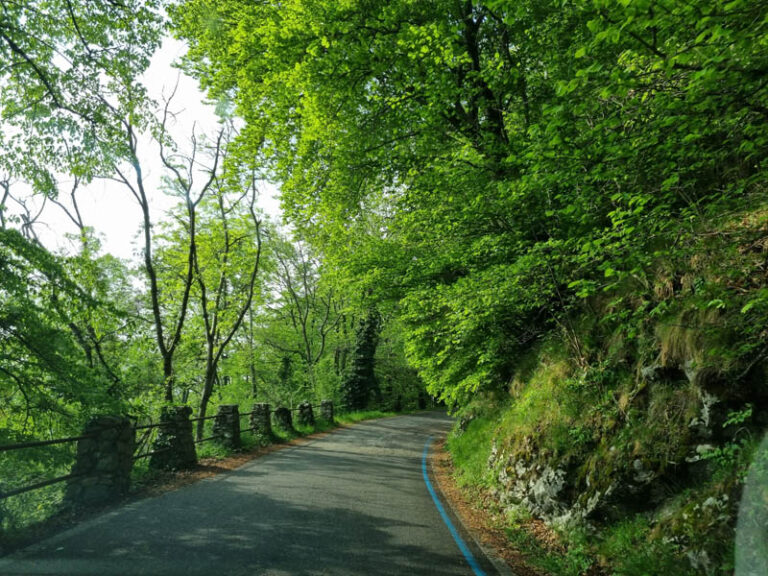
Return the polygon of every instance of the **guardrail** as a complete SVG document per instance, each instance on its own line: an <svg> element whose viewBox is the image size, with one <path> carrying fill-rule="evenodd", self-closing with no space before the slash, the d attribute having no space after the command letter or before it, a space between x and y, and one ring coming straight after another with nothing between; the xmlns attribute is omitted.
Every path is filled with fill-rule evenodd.
<svg viewBox="0 0 768 576"><path fill-rule="evenodd" d="M237 405L221 405L217 414L190 418L191 409L183 407L162 416L160 422L136 423L125 418L101 417L89 422L83 434L71 437L24 442L0 446L0 453L65 444L77 443L78 447L69 473L0 491L0 501L15 496L65 482L69 483L66 497L89 504L100 503L125 493L130 482L130 473L136 461L150 458L150 466L165 467L164 462L174 462L173 458L164 460L160 456L173 456L175 451L191 449L192 453L180 460L185 463L197 462L195 446L215 440L232 447L240 446L240 432L253 432L264 441L274 441L270 420L280 408L274 410L267 404L256 404L251 412L239 413ZM320 409L322 418L333 421L334 415L334 404L328 400L318 404L303 403L286 410L289 415L296 411L305 424L310 421L314 426L314 409ZM199 439L192 438L192 424L213 420L213 434ZM250 418L250 427L241 427L241 418ZM292 429L290 418L288 428Z"/></svg>

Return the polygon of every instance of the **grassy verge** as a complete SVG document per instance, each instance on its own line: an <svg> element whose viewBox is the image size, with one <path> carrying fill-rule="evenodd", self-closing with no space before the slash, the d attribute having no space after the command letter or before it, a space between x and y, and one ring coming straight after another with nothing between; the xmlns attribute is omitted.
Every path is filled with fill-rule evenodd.
<svg viewBox="0 0 768 576"><path fill-rule="evenodd" d="M375 410L371 410L367 411L363 411L338 414L335 419L341 424L351 424L367 420L395 416L399 414L392 412L386 412Z"/></svg>

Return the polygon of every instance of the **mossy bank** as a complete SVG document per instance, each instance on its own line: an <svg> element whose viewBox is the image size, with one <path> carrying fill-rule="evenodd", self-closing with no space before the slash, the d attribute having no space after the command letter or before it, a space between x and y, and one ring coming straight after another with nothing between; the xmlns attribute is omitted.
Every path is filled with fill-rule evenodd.
<svg viewBox="0 0 768 576"><path fill-rule="evenodd" d="M766 367L754 326L748 320L760 289L766 217L758 211L727 224L691 248L687 258L658 265L656 280L632 300L592 301L596 314L573 316L567 326L531 348L505 389L480 395L457 410L458 422L448 441L461 484L491 493L508 518L510 536L544 571L561 574L602 573L634 575L665 574L733 574L736 522L744 479L766 429ZM526 532L533 518L543 520L557 537L545 544ZM724 298L713 304L712 292L718 288ZM765 528L765 505L757 520ZM695 288L707 284L707 295Z"/></svg>

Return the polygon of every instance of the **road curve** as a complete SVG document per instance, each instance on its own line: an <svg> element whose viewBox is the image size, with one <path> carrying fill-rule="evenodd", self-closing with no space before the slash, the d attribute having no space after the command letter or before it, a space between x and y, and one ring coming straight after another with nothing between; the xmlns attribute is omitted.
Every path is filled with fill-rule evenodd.
<svg viewBox="0 0 768 576"><path fill-rule="evenodd" d="M365 422L256 459L237 469L164 494L133 503L93 519L0 561L0 575L89 575L98 576L181 575L185 576L296 575L385 575L404 574L465 575L474 573L435 506L422 476L422 453L428 437L445 434L451 419L439 413L424 413ZM486 573L493 573L485 558L474 552Z"/></svg>

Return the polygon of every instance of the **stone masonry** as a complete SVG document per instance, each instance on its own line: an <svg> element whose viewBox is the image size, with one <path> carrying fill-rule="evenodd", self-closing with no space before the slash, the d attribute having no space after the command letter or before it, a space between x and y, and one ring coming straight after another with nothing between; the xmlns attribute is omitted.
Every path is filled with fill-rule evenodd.
<svg viewBox="0 0 768 576"><path fill-rule="evenodd" d="M321 403L320 414L321 418L329 422L334 423L334 406L332 400L322 400Z"/></svg>
<svg viewBox="0 0 768 576"><path fill-rule="evenodd" d="M158 431L158 435L152 449L157 453L150 457L149 467L156 469L168 470L189 468L196 465L197 459L193 435L192 423L189 418L192 412L191 408L187 406L168 406L162 408L160 420L161 426Z"/></svg>
<svg viewBox="0 0 768 576"><path fill-rule="evenodd" d="M293 431L292 415L291 410L285 407L280 407L275 410L274 414L276 423L280 428L287 431Z"/></svg>
<svg viewBox="0 0 768 576"><path fill-rule="evenodd" d="M218 436L217 442L229 448L239 448L241 444L240 431L240 419L238 405L234 404L225 404L219 406L218 411L214 420L213 429L214 436Z"/></svg>
<svg viewBox="0 0 768 576"><path fill-rule="evenodd" d="M118 499L127 494L129 488L135 442L135 434L130 420L124 417L108 416L98 416L87 422L84 433L90 437L78 441L76 459L71 474L78 476L69 481L64 499L67 503L76 507L84 507L97 506Z"/></svg>
<svg viewBox="0 0 768 576"><path fill-rule="evenodd" d="M310 426L310 427L315 425L315 419L312 406L309 402L303 402L298 406L298 410L297 421L299 425L304 426Z"/></svg>
<svg viewBox="0 0 768 576"><path fill-rule="evenodd" d="M253 405L252 413L250 417L250 425L254 434L261 444L268 443L272 440L272 432L270 414L270 405L266 403L258 403Z"/></svg>

